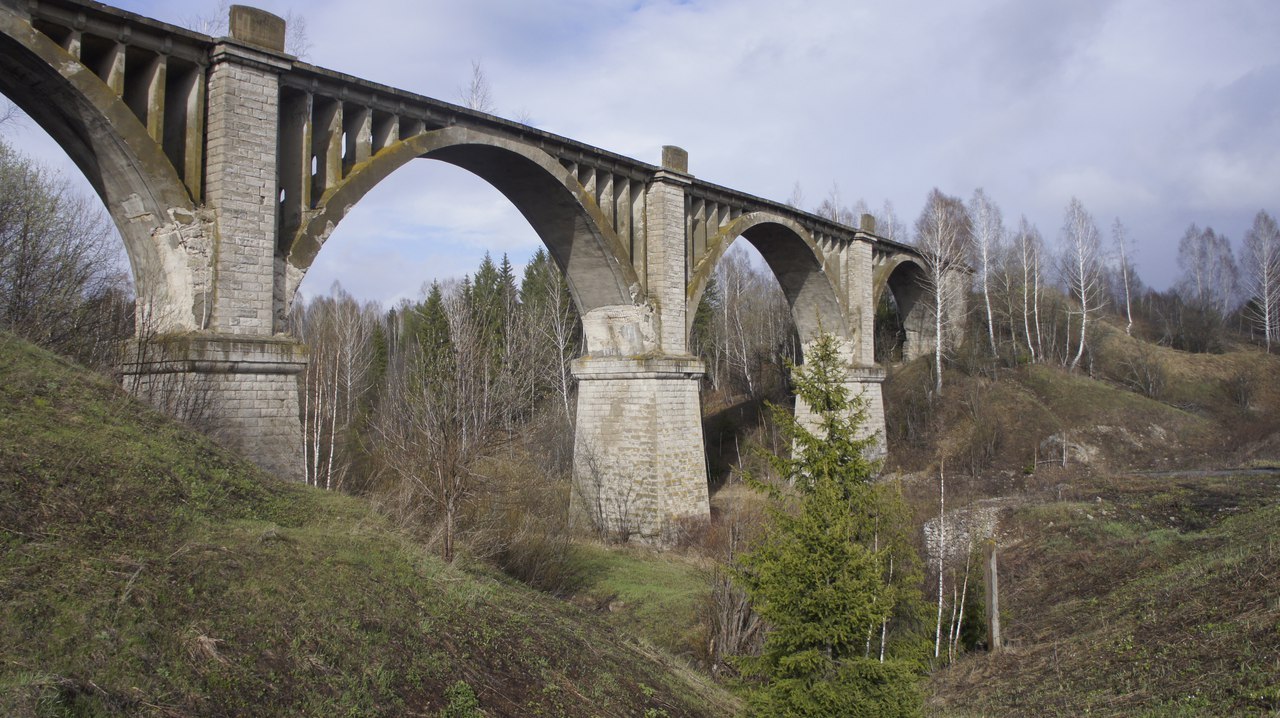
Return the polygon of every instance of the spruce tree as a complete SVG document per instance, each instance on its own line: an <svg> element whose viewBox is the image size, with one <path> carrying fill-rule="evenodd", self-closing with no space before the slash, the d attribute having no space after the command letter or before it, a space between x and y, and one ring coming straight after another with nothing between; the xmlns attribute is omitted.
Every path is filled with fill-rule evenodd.
<svg viewBox="0 0 1280 718"><path fill-rule="evenodd" d="M752 481L770 496L770 522L759 542L741 558L735 574L769 628L761 656L740 660L745 673L762 680L749 699L753 716L909 716L921 713L916 656L922 644L909 625L920 613L918 564L901 528L908 520L902 503L887 486L873 481L877 465L866 457L876 437L859 437L858 427L867 418L864 399L849 396L836 338L824 333L807 352L807 364L791 368L797 396L811 407L819 423L813 430L801 424L789 410L770 404L771 416L792 449L789 455L765 453L772 468L785 483L779 486Z"/></svg>

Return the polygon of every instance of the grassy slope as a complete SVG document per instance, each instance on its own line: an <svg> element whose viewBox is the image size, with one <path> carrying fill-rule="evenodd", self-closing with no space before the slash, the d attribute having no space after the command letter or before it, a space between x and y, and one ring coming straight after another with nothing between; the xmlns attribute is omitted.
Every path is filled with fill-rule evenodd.
<svg viewBox="0 0 1280 718"><path fill-rule="evenodd" d="M5 335L0 335L0 598L7 617L0 624L0 715L433 715L446 705L448 688L465 681L488 715L719 715L734 702L579 610L480 570L447 566L386 526L361 501L275 482L208 442L130 401L108 382Z"/></svg>
<svg viewBox="0 0 1280 718"><path fill-rule="evenodd" d="M1247 349L1222 355L1188 355L1112 334L1102 359L1140 351L1161 364L1167 383L1158 398L1145 397L1117 383L1036 365L1005 372L999 380L954 376L950 389L953 405L944 410L947 427L931 445L963 449L982 423L997 423L1002 438L974 475L948 482L949 507L1001 495L1007 508L1000 526L1004 629L1013 646L1004 656L971 655L932 677L930 713L941 716L1102 715L1129 716L1280 715L1280 545L1274 529L1280 522L1280 474L1240 472L1220 474L1179 473L1191 467L1280 466L1280 360ZM1097 449L1094 459L1067 467L1041 466L1030 476L1023 470L1046 437L1065 430L1070 438ZM1249 410L1241 410L1227 389L1226 382L1241 375L1253 378ZM925 503L937 485L925 479L916 494ZM1136 468L1164 470L1160 473L1136 473Z"/></svg>
<svg viewBox="0 0 1280 718"><path fill-rule="evenodd" d="M1002 614L1012 645L1002 656L972 655L933 676L931 712L949 716L1007 715L1210 716L1275 715L1280 709L1280 543L1275 536L1280 520L1280 474L1197 477L1123 476L1073 489L1080 499L1029 504L1014 512L1002 527Z"/></svg>

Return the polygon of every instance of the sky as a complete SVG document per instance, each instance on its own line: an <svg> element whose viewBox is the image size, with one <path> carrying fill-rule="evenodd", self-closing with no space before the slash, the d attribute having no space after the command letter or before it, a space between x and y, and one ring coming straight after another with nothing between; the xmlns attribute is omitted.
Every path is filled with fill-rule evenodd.
<svg viewBox="0 0 1280 718"><path fill-rule="evenodd" d="M1280 214L1280 6L1275 0L812 0L451 0L246 0L270 12L304 18L311 64L458 103L477 63L484 69L497 114L656 165L665 143L688 150L690 171L702 179L784 202L799 184L807 210L835 191L846 206L861 199L876 210L887 200L910 227L932 187L967 199L980 186L999 205L1010 228L1024 215L1055 242L1070 198L1079 197L1108 240L1117 217L1127 226L1137 271L1146 284L1164 289L1178 277L1177 242L1191 222L1225 233L1237 248L1258 210ZM455 167L424 159L401 169L367 195L337 228L302 286L304 294L324 293L336 279L358 297L386 302L415 297L424 283L473 271L485 250L523 265L540 241L510 204L490 186ZM180 25L215 11L216 1L117 0L117 7ZM30 122L18 134L27 151L77 172Z"/></svg>

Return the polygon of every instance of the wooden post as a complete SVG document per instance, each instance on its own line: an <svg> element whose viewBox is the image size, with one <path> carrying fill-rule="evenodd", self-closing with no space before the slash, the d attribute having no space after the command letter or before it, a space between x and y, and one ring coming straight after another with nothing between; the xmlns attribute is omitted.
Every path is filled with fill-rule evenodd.
<svg viewBox="0 0 1280 718"><path fill-rule="evenodd" d="M997 560L998 553L995 541L993 537L985 542L985 553L984 572L986 615L988 634L988 651L997 653L1002 647L999 618L999 598Z"/></svg>

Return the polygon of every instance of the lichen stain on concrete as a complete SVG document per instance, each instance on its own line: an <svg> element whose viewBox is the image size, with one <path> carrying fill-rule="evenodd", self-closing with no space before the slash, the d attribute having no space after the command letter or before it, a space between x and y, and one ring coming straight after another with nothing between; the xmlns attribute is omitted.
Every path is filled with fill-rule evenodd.
<svg viewBox="0 0 1280 718"><path fill-rule="evenodd" d="M140 223L145 222L153 222L155 219L153 214L146 210L145 206L141 198L137 193L133 193L125 198L121 203L121 207L124 215L130 222Z"/></svg>

